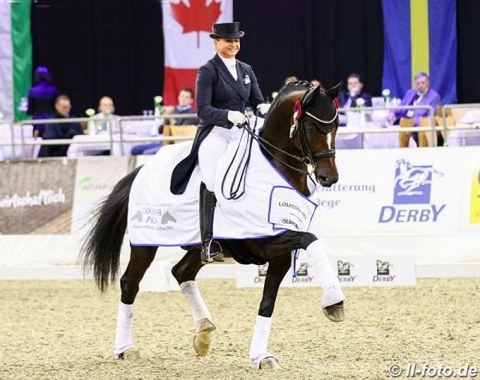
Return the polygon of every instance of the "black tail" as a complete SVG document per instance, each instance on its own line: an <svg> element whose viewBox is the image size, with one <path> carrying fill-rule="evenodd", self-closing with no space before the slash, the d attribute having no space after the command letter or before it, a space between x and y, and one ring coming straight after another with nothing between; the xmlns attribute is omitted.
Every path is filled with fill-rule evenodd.
<svg viewBox="0 0 480 380"><path fill-rule="evenodd" d="M115 281L118 275L120 252L121 248L127 226L127 218L129 194L132 184L140 169L138 168L120 180L106 199L100 204L98 219L89 232L86 239L81 248L81 258L83 262L84 270L93 267L93 272L96 283L101 291L105 291L110 283Z"/></svg>

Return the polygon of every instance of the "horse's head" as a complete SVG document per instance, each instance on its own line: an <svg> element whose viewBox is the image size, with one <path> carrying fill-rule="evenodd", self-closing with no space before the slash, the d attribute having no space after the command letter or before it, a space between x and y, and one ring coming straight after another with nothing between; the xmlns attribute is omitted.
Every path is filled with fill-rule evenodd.
<svg viewBox="0 0 480 380"><path fill-rule="evenodd" d="M335 162L335 138L338 125L338 114L337 110L338 106L336 99L341 84L337 84L336 86L328 90L322 90L318 87L314 89L310 88L304 93L301 99L296 99L294 109L292 122L291 135L292 142L302 154L310 172L315 175L317 181L324 187L329 187L338 181L338 173Z"/></svg>
<svg viewBox="0 0 480 380"><path fill-rule="evenodd" d="M288 84L282 88L273 103L266 117L261 136L277 149L270 151L266 149L273 157L276 162L280 163L285 175L291 180L300 175L304 180L307 172L314 174L317 181L322 186L329 187L338 181L338 174L335 162L335 136L338 125L338 116L336 99L340 84L326 91L311 87L308 82L296 82Z"/></svg>

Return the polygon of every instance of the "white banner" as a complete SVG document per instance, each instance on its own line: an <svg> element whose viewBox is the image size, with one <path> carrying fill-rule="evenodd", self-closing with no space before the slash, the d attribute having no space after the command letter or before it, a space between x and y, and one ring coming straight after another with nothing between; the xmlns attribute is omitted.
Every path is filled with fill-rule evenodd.
<svg viewBox="0 0 480 380"><path fill-rule="evenodd" d="M314 275L308 255L302 250L300 250L297 260L287 273L281 284L282 287L319 287L320 285L318 279ZM236 263L236 271L237 287L263 287L265 282L268 267L268 263L264 265L243 265Z"/></svg>
<svg viewBox="0 0 480 380"><path fill-rule="evenodd" d="M94 212L104 198L109 195L116 183L128 173L128 163L129 157L125 156L121 157L98 157L82 158L77 160L77 168L75 180L75 187L72 216L71 232L77 234L85 232L89 227L96 216Z"/></svg>
<svg viewBox="0 0 480 380"><path fill-rule="evenodd" d="M411 286L416 285L415 259L411 256L354 256L350 257L338 256L331 258L332 267L334 267L339 280L342 286Z"/></svg>
<svg viewBox="0 0 480 380"><path fill-rule="evenodd" d="M378 287L385 286L416 286L415 259L411 256L331 256L330 261L332 268L337 275L342 287L349 286L374 286ZM298 258L285 277L281 284L281 287L320 287L318 278L314 275L308 255L301 249ZM268 264L262 265L246 265L236 264L236 271L237 287L263 287L266 279Z"/></svg>
<svg viewBox="0 0 480 380"><path fill-rule="evenodd" d="M480 224L470 222L471 209L475 206L470 195L472 191L472 179L478 172L480 164L480 147L469 148L438 148L375 150L346 150L337 152L337 164L340 175L340 181L330 188L319 188L318 195L319 209L313 222L313 230L323 233L386 233L442 233L474 228L480 231Z"/></svg>
<svg viewBox="0 0 480 380"><path fill-rule="evenodd" d="M4 3L0 2L0 111L6 120L13 120L13 72L13 52L11 34L11 7L10 3Z"/></svg>

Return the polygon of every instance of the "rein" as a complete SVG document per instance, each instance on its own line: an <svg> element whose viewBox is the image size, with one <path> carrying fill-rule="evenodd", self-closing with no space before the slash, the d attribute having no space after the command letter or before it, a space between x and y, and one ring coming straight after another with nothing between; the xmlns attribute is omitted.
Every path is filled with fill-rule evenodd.
<svg viewBox="0 0 480 380"><path fill-rule="evenodd" d="M245 178L251 155L252 144L254 140L271 156L290 169L307 176L315 182L311 177L317 166L315 159L335 157L335 148L332 148L318 152L312 151L309 146L305 130L304 121L304 116L300 113L298 117L295 111L294 118L295 123L291 128L290 137L293 143L296 133L299 132L302 156L295 155L288 152L271 143L256 133L257 123L257 118L252 130L249 120L239 127L243 128L242 135L236 150L223 178L221 187L223 196L229 200L235 200L240 198L245 192L246 183ZM229 191L229 195L225 195L225 181L238 155L242 139L245 132L248 134L248 140L235 172ZM274 155L272 149L296 161L305 164L307 169L298 168L293 166L285 160L280 159ZM322 124L332 124L338 115L338 109L335 107L335 116L330 120L325 120L321 119L306 110L304 114ZM304 103L306 97L311 90L309 90L304 95L300 104L305 108Z"/></svg>

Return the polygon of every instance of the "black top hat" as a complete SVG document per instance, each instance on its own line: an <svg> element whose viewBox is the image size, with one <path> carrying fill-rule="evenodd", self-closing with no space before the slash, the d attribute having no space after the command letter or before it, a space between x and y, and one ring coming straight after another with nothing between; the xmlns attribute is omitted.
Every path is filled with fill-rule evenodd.
<svg viewBox="0 0 480 380"><path fill-rule="evenodd" d="M240 22L232 22L230 23L219 23L213 25L213 33L209 35L212 38L220 38L229 39L242 38L245 33L239 30L240 28Z"/></svg>

